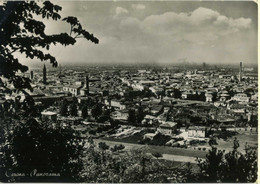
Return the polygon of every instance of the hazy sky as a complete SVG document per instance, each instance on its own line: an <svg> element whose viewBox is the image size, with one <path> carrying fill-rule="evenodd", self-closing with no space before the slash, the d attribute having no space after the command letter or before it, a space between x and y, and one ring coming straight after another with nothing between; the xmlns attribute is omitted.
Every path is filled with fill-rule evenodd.
<svg viewBox="0 0 260 184"><path fill-rule="evenodd" d="M121 1L98 1L94 2L88 1L65 1L67 2L56 2L63 7L62 17L72 15L78 17L84 28L99 38L100 44L95 44L83 39L78 39L78 42L73 46L66 47L59 46L51 47L51 52L61 64L72 63L156 63L175 63L184 61L201 63L204 62L211 64L234 64L242 61L246 64L257 64L257 4L250 2L193 2L159 1L155 2L151 1L129 1L125 2ZM47 33L69 32L69 27L65 22L45 21Z"/></svg>

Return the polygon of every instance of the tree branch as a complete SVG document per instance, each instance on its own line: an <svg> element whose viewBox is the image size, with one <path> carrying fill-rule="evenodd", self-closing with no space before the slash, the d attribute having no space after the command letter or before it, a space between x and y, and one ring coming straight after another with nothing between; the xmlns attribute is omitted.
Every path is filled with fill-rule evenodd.
<svg viewBox="0 0 260 184"><path fill-rule="evenodd" d="M77 37L81 34L78 33L74 38L74 39L79 38Z"/></svg>
<svg viewBox="0 0 260 184"><path fill-rule="evenodd" d="M71 25L70 34L71 37L73 27L75 26Z"/></svg>
<svg viewBox="0 0 260 184"><path fill-rule="evenodd" d="M78 38L84 38L84 36L78 36L74 37L75 39Z"/></svg>
<svg viewBox="0 0 260 184"><path fill-rule="evenodd" d="M18 51L19 48L17 48L15 49L9 53L11 54L17 51Z"/></svg>

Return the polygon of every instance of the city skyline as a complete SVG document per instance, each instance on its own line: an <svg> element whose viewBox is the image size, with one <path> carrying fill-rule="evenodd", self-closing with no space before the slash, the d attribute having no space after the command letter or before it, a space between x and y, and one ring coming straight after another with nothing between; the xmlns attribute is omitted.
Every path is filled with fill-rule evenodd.
<svg viewBox="0 0 260 184"><path fill-rule="evenodd" d="M63 7L61 12L62 18L68 15L77 16L84 28L95 35L101 42L96 45L92 44L83 39L79 39L77 43L72 47L65 48L59 45L51 48L49 52L55 56L60 64L64 65L72 63L79 64L89 63L112 64L140 63L171 64L187 62L185 63L198 64L204 62L208 64L236 64L242 61L247 65L257 64L257 5L253 2L190 2L162 1L158 2L146 1L137 1L127 2L119 1L115 2L109 1L103 2L81 1L72 2L70 1L56 2ZM49 20L45 21L46 27L46 32L50 34L61 32L69 32L69 26L61 21L53 21ZM23 57L23 63L30 65L30 61Z"/></svg>

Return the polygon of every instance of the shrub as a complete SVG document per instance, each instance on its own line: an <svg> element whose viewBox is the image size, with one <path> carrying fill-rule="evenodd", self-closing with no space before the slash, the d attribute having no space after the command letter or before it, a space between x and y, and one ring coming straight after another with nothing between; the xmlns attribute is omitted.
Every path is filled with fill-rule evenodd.
<svg viewBox="0 0 260 184"><path fill-rule="evenodd" d="M125 146L121 144L119 145L114 145L114 147L111 147L111 151L114 152L116 152L124 149L125 147Z"/></svg>
<svg viewBox="0 0 260 184"><path fill-rule="evenodd" d="M96 135L96 131L95 130L91 130L90 129L89 134Z"/></svg>
<svg viewBox="0 0 260 184"><path fill-rule="evenodd" d="M158 152L154 152L156 153L152 153L153 156L157 158L164 156L160 153Z"/></svg>
<svg viewBox="0 0 260 184"><path fill-rule="evenodd" d="M171 140L171 137L166 135L164 135L160 133L159 133L155 135L152 140L148 142L148 144L155 145L163 146L164 145L169 141Z"/></svg>
<svg viewBox="0 0 260 184"><path fill-rule="evenodd" d="M253 148L248 149L245 154L243 154L234 149L234 150L226 154L222 151L218 150L213 146L207 155L205 160L198 159L198 165L200 169L200 173L194 178L198 178L197 182L201 183L204 182L211 183L215 182L236 183L251 183L256 182L257 178L257 150Z"/></svg>
<svg viewBox="0 0 260 184"><path fill-rule="evenodd" d="M82 158L84 149L84 140L80 139L78 132L69 127L61 128L52 128L51 126L47 127L41 124L34 119L31 119L25 123L18 124L8 136L3 150L3 157L0 163L4 165L1 169L5 174L5 170L11 170L16 173L24 173L27 175L23 177L6 177L6 175L1 173L1 181L8 181L13 178L17 182L39 181L40 182L55 181L55 179L59 179L59 181L70 182L79 181L81 178L80 173L84 167ZM60 174L60 178L42 177L29 177L29 176L33 169L40 173L47 173L51 172Z"/></svg>
<svg viewBox="0 0 260 184"><path fill-rule="evenodd" d="M109 147L105 142L101 142L98 144L100 149L105 150L109 149Z"/></svg>

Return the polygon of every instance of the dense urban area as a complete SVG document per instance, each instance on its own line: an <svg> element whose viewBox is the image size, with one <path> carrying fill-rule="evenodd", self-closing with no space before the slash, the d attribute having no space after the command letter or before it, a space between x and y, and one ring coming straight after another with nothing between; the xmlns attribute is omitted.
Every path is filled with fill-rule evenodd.
<svg viewBox="0 0 260 184"><path fill-rule="evenodd" d="M31 79L33 90L26 90L17 94L12 90L8 92L1 88L1 114L5 114L5 108L14 117L17 110L17 102L26 99L26 92L33 100L33 109L23 108L25 112L30 111L37 120L48 124L53 127L72 127L82 139L92 139L94 143L114 153L121 154L135 150L140 150L162 160L183 164L187 163L195 165L199 159L205 159L208 152L212 146L224 151L232 151L235 145L237 150L244 154L249 147L257 149L258 95L257 73L254 68L245 68L241 62L239 67L216 67L208 66L204 63L196 68L151 66L91 66L87 68L77 67L67 67L47 68L44 64L42 70L32 70L24 74Z"/></svg>
<svg viewBox="0 0 260 184"><path fill-rule="evenodd" d="M217 69L194 69L186 70L161 68L157 69L138 69L134 67L93 67L85 71L81 69L72 69L60 68L49 73L44 65L42 70L31 71L30 76L32 83L33 91L27 91L33 99L41 114L39 118L43 121L48 120L59 126L68 126L63 122L68 122L80 132L82 137L93 135L99 139L145 144L156 144L152 141L155 136L162 135L165 139L158 145L187 148L196 145L196 149L207 149L209 140L225 149L232 148L228 143L237 130L243 141L257 133L258 109L258 94L257 73L253 73L253 68L243 68L240 62L241 71L237 72L232 69L221 68ZM2 89L2 99L17 100L16 96L4 94ZM256 147L256 139L248 139L248 143ZM18 94L20 98L24 98L22 94Z"/></svg>

